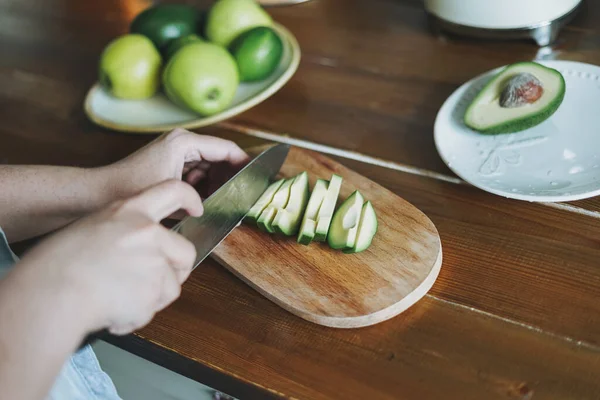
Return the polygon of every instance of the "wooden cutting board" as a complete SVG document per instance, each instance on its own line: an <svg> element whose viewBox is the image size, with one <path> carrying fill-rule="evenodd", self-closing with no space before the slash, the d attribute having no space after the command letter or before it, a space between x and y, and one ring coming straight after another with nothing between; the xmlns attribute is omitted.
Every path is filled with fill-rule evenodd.
<svg viewBox="0 0 600 400"><path fill-rule="evenodd" d="M281 177L291 177L304 171L309 173L312 188L317 178L329 180L333 172L343 177L339 203L358 188L366 199L372 201L378 218L379 228L370 248L361 253L347 254L333 250L323 243L311 243L308 247L298 244L295 237L287 237L268 234L251 225L244 223L232 232L212 253L213 258L263 295L290 312L309 321L330 327L351 328L375 324L398 315L423 297L437 278L442 262L441 242L435 226L422 212L390 191L319 153L292 147L280 173ZM250 151L255 156L263 147Z"/></svg>

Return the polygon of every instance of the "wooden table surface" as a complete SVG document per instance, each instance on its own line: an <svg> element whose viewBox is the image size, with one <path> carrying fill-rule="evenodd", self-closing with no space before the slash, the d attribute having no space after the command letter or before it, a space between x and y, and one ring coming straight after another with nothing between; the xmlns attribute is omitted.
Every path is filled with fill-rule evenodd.
<svg viewBox="0 0 600 400"><path fill-rule="evenodd" d="M184 286L182 297L136 335L112 340L117 344L163 366L241 398L371 399L600 399L600 198L561 204L540 204L504 199L471 187L452 174L436 154L432 134L434 118L441 104L457 87L477 74L510 62L533 59L540 56L600 64L600 2L588 1L574 22L563 31L552 52L543 53L531 42L486 42L431 34L420 0L314 0L303 4L270 9L274 18L295 33L304 54L296 76L274 97L233 119L198 132L234 139L243 147L298 138L298 144L334 154L336 159L393 191L426 213L438 227L444 247L444 261L438 281L424 299L401 315L379 325L355 330L336 330L304 322L265 299L210 259L197 268ZM86 91L95 80L99 53L110 39L127 31L129 21L150 3L142 0L79 1L73 0L0 0L0 162L97 166L117 160L154 138L110 132L88 122L81 105Z"/></svg>

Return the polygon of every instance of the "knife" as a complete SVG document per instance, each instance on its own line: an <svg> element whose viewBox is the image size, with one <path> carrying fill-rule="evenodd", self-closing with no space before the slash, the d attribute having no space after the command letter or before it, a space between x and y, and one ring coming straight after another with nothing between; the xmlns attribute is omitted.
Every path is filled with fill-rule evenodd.
<svg viewBox="0 0 600 400"><path fill-rule="evenodd" d="M276 176L288 155L291 146L287 144L279 144L264 151L251 161L247 165L204 201L204 213L199 217L186 217L171 229L180 234L193 243L196 248L196 258L192 270L196 268L238 225L269 186L272 179ZM83 341L79 348L92 343L98 339L108 335L107 329L88 335Z"/></svg>
<svg viewBox="0 0 600 400"><path fill-rule="evenodd" d="M204 214L199 217L186 217L175 226L171 230L179 233L192 242L196 248L197 254L192 270L196 268L210 253L240 223L255 203L268 187L272 180L278 173L288 154L290 146L286 144L279 144L266 150L255 158L204 201ZM102 337L109 335L107 329L87 336L79 347L80 349Z"/></svg>
<svg viewBox="0 0 600 400"><path fill-rule="evenodd" d="M237 226L268 187L281 168L288 154L290 146L286 144L278 144L266 150L255 158L240 171L203 202L204 212L201 217L187 217L171 229L180 234L193 243L196 249L196 259L192 268L195 269Z"/></svg>

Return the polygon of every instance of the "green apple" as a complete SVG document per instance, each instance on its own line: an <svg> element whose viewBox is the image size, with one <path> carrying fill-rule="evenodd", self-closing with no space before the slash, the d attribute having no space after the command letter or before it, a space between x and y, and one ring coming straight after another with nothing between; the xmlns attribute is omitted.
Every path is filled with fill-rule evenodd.
<svg viewBox="0 0 600 400"><path fill-rule="evenodd" d="M163 73L162 79L165 92L174 103L192 110L204 116L216 114L229 106L234 98L239 82L239 76L235 61L229 52L223 47L210 43L197 42L189 44L177 51L169 61Z"/></svg>
<svg viewBox="0 0 600 400"><path fill-rule="evenodd" d="M207 19L205 30L205 35L211 41L222 46L228 47L232 40L244 32L252 28L259 26L265 26L270 27L274 24L271 17L255 0L217 0L210 10Z"/></svg>
<svg viewBox="0 0 600 400"><path fill-rule="evenodd" d="M125 99L142 99L150 97L156 93L160 85L160 71L162 63L161 57L151 40L140 34L128 34L119 37L110 42L104 50L100 58L99 79L102 86L115 97Z"/></svg>

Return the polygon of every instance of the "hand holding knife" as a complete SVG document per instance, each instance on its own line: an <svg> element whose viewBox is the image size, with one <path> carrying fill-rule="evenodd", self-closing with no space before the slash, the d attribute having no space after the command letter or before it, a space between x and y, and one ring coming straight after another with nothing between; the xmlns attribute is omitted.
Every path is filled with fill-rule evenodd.
<svg viewBox="0 0 600 400"><path fill-rule="evenodd" d="M289 145L279 144L266 150L250 162L241 170L204 201L204 213L199 217L188 216L171 229L190 241L196 247L196 259L191 269L194 270L243 219L281 169L289 151ZM96 340L100 336L106 333L105 330L88 336L82 345L88 344Z"/></svg>
<svg viewBox="0 0 600 400"><path fill-rule="evenodd" d="M172 230L182 235L196 246L197 256L193 268L197 267L210 253L243 219L251 208L267 188L279 171L285 160L289 151L289 144L279 144L264 151L204 201L204 214L199 217L187 217L175 226Z"/></svg>

